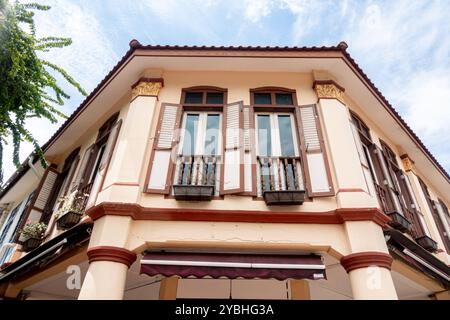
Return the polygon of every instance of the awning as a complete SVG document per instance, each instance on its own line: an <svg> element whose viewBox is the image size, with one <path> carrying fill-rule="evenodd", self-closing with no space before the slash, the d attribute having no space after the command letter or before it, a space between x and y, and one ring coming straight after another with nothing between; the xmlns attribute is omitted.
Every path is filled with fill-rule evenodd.
<svg viewBox="0 0 450 320"><path fill-rule="evenodd" d="M291 279L326 279L325 266L320 256L316 255L255 255L233 254L197 253L166 253L156 252L154 253L148 253L141 259L141 274L146 274L150 276L161 275L168 277L173 276L179 276L183 278L192 277L200 278L209 277L216 278L225 277L231 279L242 277L248 279L260 278L261 279L276 279L280 280Z"/></svg>
<svg viewBox="0 0 450 320"><path fill-rule="evenodd" d="M384 231L384 232L389 249L392 255L405 261L416 268L439 281L445 288L450 288L450 266L446 265L445 263L397 230L389 229Z"/></svg>

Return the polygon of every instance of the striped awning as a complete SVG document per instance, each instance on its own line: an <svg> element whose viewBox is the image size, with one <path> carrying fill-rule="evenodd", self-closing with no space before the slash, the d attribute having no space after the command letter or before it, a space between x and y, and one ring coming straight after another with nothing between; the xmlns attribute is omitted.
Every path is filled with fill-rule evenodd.
<svg viewBox="0 0 450 320"><path fill-rule="evenodd" d="M146 274L150 276L161 275L168 277L173 276L179 276L183 278L191 277L202 278L207 277L218 278L225 277L230 279L241 278L252 279L256 278L265 279L276 279L280 280L291 279L322 279L326 278L325 269L321 256L317 255L255 255L233 254L201 253L166 253L156 252L154 253L148 253L141 259L141 274Z"/></svg>

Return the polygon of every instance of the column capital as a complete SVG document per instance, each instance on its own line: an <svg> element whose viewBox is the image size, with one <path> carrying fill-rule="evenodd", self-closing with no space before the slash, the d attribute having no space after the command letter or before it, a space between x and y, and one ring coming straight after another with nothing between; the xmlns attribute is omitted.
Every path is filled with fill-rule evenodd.
<svg viewBox="0 0 450 320"><path fill-rule="evenodd" d="M346 256L342 258L340 262L346 271L348 273L353 270L362 268L366 268L372 266L376 266L390 270L392 265L393 259L389 254L381 252L373 252L367 251L369 252L364 252L354 253Z"/></svg>
<svg viewBox="0 0 450 320"><path fill-rule="evenodd" d="M121 263L127 265L128 269L132 265L137 258L137 255L133 252L127 249L118 247L110 246L99 246L88 249L87 253L88 257L90 263L97 261L107 261Z"/></svg>
<svg viewBox="0 0 450 320"><path fill-rule="evenodd" d="M141 77L136 83L132 85L132 96L131 100L134 100L136 97L141 96L150 96L157 97L161 89L164 85L164 83L163 78L151 78Z"/></svg>
<svg viewBox="0 0 450 320"><path fill-rule="evenodd" d="M342 103L345 104L344 99L343 92L344 94L345 89L339 85L333 80L316 80L313 84L313 88L315 91L318 97L318 99L336 99Z"/></svg>
<svg viewBox="0 0 450 320"><path fill-rule="evenodd" d="M414 161L410 159L409 155L408 154L404 154L400 156L400 157L402 161L403 165L404 168L407 172L412 170L413 168Z"/></svg>

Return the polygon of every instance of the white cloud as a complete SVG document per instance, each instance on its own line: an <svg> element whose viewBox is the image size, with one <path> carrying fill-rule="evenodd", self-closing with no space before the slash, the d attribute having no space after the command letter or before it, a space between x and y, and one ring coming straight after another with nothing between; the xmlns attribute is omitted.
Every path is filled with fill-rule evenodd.
<svg viewBox="0 0 450 320"><path fill-rule="evenodd" d="M385 95L404 117L407 122L436 156L449 172L450 166L450 127L448 123L450 116L450 32L449 22L450 14L448 3L438 1L424 2L414 2L403 0L398 0L382 6L369 3L355 26L344 31L344 37L348 43L350 52L355 56L360 64L379 87Z"/></svg>
<svg viewBox="0 0 450 320"><path fill-rule="evenodd" d="M270 14L273 6L274 5L274 1L270 0L246 0L245 3L245 17L253 23L257 23L261 21L261 19L262 19Z"/></svg>
<svg viewBox="0 0 450 320"><path fill-rule="evenodd" d="M43 57L46 58L63 67L72 75L82 83L87 90L92 90L96 85L107 73L117 61L118 57L113 50L112 45L103 31L102 27L96 17L85 7L76 4L70 1L52 0L45 0L40 3L51 5L51 11L38 12L35 19L38 37L53 35L73 38L73 42L71 46L61 49L56 49L44 54Z"/></svg>

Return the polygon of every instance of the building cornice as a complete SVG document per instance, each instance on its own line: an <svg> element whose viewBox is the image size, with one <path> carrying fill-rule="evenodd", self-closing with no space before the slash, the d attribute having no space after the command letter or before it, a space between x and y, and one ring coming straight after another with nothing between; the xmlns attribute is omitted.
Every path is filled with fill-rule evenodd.
<svg viewBox="0 0 450 320"><path fill-rule="evenodd" d="M119 216L128 216L135 220L185 221L238 222L269 223L293 223L316 224L342 224L349 221L372 221L384 228L391 219L383 213L377 208L341 208L329 211L321 212L302 212L270 211L230 210L219 210L163 208L157 208L143 207L137 204L125 203L103 202L87 210L86 214L90 216L94 221L106 215Z"/></svg>

